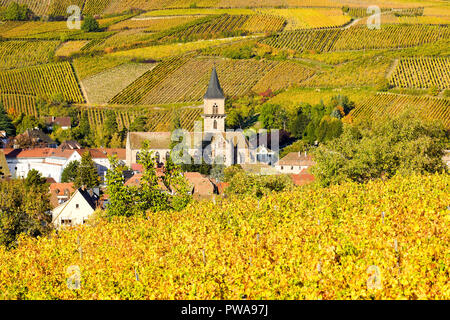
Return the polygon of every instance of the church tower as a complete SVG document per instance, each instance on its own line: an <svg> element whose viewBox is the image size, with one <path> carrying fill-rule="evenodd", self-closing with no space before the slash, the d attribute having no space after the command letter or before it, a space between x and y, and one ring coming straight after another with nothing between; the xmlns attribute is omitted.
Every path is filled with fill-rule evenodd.
<svg viewBox="0 0 450 320"><path fill-rule="evenodd" d="M208 88L206 93L204 97L204 112L203 116L204 120L204 132L225 132L225 120L226 116L225 111L225 97L222 89L219 82L217 72L214 66L211 76Z"/></svg>

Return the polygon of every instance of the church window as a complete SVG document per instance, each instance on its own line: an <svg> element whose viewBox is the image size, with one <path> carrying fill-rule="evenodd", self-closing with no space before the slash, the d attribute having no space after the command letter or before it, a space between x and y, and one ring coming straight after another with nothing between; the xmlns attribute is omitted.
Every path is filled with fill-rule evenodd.
<svg viewBox="0 0 450 320"><path fill-rule="evenodd" d="M214 120L213 125L213 129L217 129L217 122L218 121Z"/></svg>
<svg viewBox="0 0 450 320"><path fill-rule="evenodd" d="M218 114L218 108L217 104L214 104L213 107L213 114Z"/></svg>

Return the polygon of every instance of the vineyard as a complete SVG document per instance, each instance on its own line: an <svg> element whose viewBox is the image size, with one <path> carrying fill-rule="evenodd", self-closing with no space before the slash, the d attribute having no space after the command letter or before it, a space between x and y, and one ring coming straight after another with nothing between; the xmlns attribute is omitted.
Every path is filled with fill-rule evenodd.
<svg viewBox="0 0 450 320"><path fill-rule="evenodd" d="M312 30L301 30L284 32L262 41L264 43L276 48L285 49L291 49L300 52L322 52L352 50L392 48L404 48L428 43L432 43L442 40L447 41L450 37L450 29L446 26L412 25L382 25L381 29L370 30L365 26L358 26L346 29Z"/></svg>
<svg viewBox="0 0 450 320"><path fill-rule="evenodd" d="M115 104L142 104L141 102L145 97L149 91L156 87L159 83L163 81L166 76L168 76L185 63L186 63L186 59L180 58L173 58L163 62L159 64L153 69L147 72L140 77L134 82L121 92L117 95L111 99L110 103Z"/></svg>
<svg viewBox="0 0 450 320"><path fill-rule="evenodd" d="M112 99L109 103L116 104L134 104L143 105L177 103L200 101L206 91L212 67L216 66L224 92L230 97L241 96L251 93L252 91L261 92L265 91L269 88L273 90L284 88L298 83L314 74L313 70L292 62L261 61L249 60L235 60L218 58L174 58L161 63L156 67L142 76Z"/></svg>
<svg viewBox="0 0 450 320"><path fill-rule="evenodd" d="M0 41L0 71L3 70L18 68L42 64L49 62L49 58L56 49L59 44L59 41Z"/></svg>
<svg viewBox="0 0 450 320"><path fill-rule="evenodd" d="M105 104L117 94L124 89L144 73L156 66L153 64L122 64L122 65L109 69L85 79L82 82L83 86L85 89L88 103L93 104Z"/></svg>
<svg viewBox="0 0 450 320"><path fill-rule="evenodd" d="M282 30L284 26L284 20L283 18L271 15L231 15L225 14L218 16L216 15L208 16L196 20L184 27L177 27L171 30L165 32L157 39L161 42L183 41L224 37L243 35L250 32L274 32Z"/></svg>
<svg viewBox="0 0 450 320"><path fill-rule="evenodd" d="M350 17L343 15L341 9L317 9L295 8L290 9L261 9L260 12L267 13L277 16L283 17L287 22L285 30L287 31L299 29L316 28L333 27L342 26L350 21Z"/></svg>
<svg viewBox="0 0 450 320"><path fill-rule="evenodd" d="M189 23L197 19L197 17L187 16L183 16L181 17L170 17L140 18L134 18L117 23L112 25L108 28L110 31L114 31L128 29L145 29L146 31L155 32L165 30L182 25Z"/></svg>
<svg viewBox="0 0 450 320"><path fill-rule="evenodd" d="M171 131L174 118L177 112L179 114L181 122L181 127L187 130L193 130L195 121L201 120L202 108L184 108L172 109L142 108L138 109L120 108L101 108L89 107L87 108L82 108L80 112L85 113L88 117L90 125L94 128L99 125L103 124L106 118L106 113L112 110L116 116L116 119L119 129L128 128L135 118L139 116L146 116L148 119L147 124L149 131L156 132L164 132Z"/></svg>
<svg viewBox="0 0 450 320"><path fill-rule="evenodd" d="M313 69L307 68L299 64L288 62L282 62L278 64L264 76L260 79L256 85L251 90L257 93L265 92L268 88L274 91L291 87L291 86L300 84L303 81L311 77L315 72Z"/></svg>
<svg viewBox="0 0 450 320"><path fill-rule="evenodd" d="M65 62L56 64L49 64L41 66L0 72L0 94L8 94L31 95L46 98L50 98L56 94L61 94L66 101L82 103L84 99L80 90L70 63Z"/></svg>
<svg viewBox="0 0 450 320"><path fill-rule="evenodd" d="M395 70L390 79L390 83L394 86L406 88L408 87L423 88L429 88L434 86L441 89L445 89L450 88L450 58L406 58L400 60Z"/></svg>
<svg viewBox="0 0 450 320"><path fill-rule="evenodd" d="M448 130L450 127L450 100L448 99L420 96L411 96L386 93L379 93L374 96L370 97L359 103L357 103L356 108L350 113L349 118L352 121L357 121L360 119L376 119L381 120L386 117L397 115L407 110L413 110L414 114L418 115L427 120L440 120Z"/></svg>
<svg viewBox="0 0 450 320"><path fill-rule="evenodd" d="M194 203L181 212L160 212L149 214L147 218L129 218L99 219L89 225L62 230L48 238L21 237L17 249L10 251L0 247L0 299L186 299L281 299L369 299L450 299L449 245L450 241L448 212L450 175L443 175L396 177L387 181L373 181L366 184L351 183L325 188L298 188L292 191L270 195L260 200L252 198L218 200L216 204L209 202ZM71 282L69 266L80 269L80 290L70 290L66 284Z"/></svg>
<svg viewBox="0 0 450 320"><path fill-rule="evenodd" d="M34 96L22 95L0 94L0 102L3 106L6 112L14 117L18 116L22 113L25 115L30 115L37 116L36 103L36 99Z"/></svg>

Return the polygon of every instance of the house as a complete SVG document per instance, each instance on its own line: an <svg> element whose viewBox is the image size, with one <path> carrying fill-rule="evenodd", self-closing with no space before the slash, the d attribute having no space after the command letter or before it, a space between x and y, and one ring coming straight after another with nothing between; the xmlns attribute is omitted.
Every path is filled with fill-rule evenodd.
<svg viewBox="0 0 450 320"><path fill-rule="evenodd" d="M80 225L84 224L96 209L98 205L98 196L92 192L78 188L72 195L69 200L53 209L52 212L52 222L56 229L62 226L73 226Z"/></svg>
<svg viewBox="0 0 450 320"><path fill-rule="evenodd" d="M13 140L13 145L14 149L34 147L35 148L57 148L57 143L53 140L40 129L28 129L22 134L16 136Z"/></svg>
<svg viewBox="0 0 450 320"><path fill-rule="evenodd" d="M297 174L301 173L303 169L307 169L315 164L311 156L307 155L307 153L295 152L291 152L277 162L275 166L278 172L285 174Z"/></svg>
<svg viewBox="0 0 450 320"><path fill-rule="evenodd" d="M125 158L125 149L104 149L100 148L90 149L83 149L41 148L33 148L31 149L4 149L9 169L14 178L26 177L29 171L34 169L40 172L43 177L48 178L53 178L56 182L60 182L62 173L68 164L73 161L81 161L82 156L86 151L90 153L93 161L96 165L99 176L103 178L110 167L108 156L116 155L120 161L124 162Z"/></svg>
<svg viewBox="0 0 450 320"><path fill-rule="evenodd" d="M183 174L185 178L192 188L191 192L194 198L199 200L204 199L211 199L216 192L217 188L209 178L197 172L187 172Z"/></svg>
<svg viewBox="0 0 450 320"><path fill-rule="evenodd" d="M49 188L50 190L50 201L52 208L55 208L60 205L68 201L73 193L75 192L74 184L72 182L68 183L52 183Z"/></svg>
<svg viewBox="0 0 450 320"><path fill-rule="evenodd" d="M64 130L70 129L71 127L71 118L69 117L55 117L51 116L53 117L46 117L45 119L45 123L47 127L49 130L53 130L54 126L57 125L63 129Z"/></svg>

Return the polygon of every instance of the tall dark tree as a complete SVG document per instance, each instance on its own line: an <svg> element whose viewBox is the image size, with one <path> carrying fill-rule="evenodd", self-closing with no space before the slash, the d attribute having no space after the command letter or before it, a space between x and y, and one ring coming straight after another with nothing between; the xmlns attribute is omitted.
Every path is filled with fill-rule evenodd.
<svg viewBox="0 0 450 320"><path fill-rule="evenodd" d="M16 130L11 119L8 115L4 109L3 105L0 102L0 130L2 130L6 131L7 135L10 136L15 136L16 132Z"/></svg>
<svg viewBox="0 0 450 320"><path fill-rule="evenodd" d="M70 182L74 182L77 176L78 170L79 170L80 162L75 160L76 161L71 161L64 169L61 176L61 182L64 183Z"/></svg>
<svg viewBox="0 0 450 320"><path fill-rule="evenodd" d="M97 187L100 183L100 179L98 175L97 168L89 152L87 150L82 156L81 162L78 168L77 174L75 179L74 184L76 188L84 187L89 188Z"/></svg>

